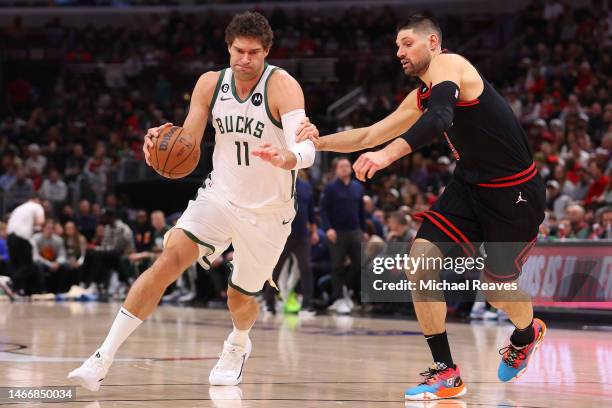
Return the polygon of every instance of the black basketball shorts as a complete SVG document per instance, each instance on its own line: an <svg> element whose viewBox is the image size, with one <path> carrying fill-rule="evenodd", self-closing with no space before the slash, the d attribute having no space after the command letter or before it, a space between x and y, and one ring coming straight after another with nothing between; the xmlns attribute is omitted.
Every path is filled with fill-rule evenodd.
<svg viewBox="0 0 612 408"><path fill-rule="evenodd" d="M545 202L545 186L538 173L522 180L519 175L506 178L496 183L475 185L453 178L430 210L413 215L423 221L416 238L425 239L433 243L445 243L440 246L445 256L463 256L476 257L481 255L483 248L486 255L484 272L489 280L503 282L509 282L517 279L532 247L535 243L540 225L544 218Z"/></svg>

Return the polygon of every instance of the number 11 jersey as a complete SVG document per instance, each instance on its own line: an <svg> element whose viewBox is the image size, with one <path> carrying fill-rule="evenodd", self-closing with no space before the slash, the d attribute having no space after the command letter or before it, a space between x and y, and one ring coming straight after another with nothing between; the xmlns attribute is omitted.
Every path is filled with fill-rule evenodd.
<svg viewBox="0 0 612 408"><path fill-rule="evenodd" d="M269 143L276 147L288 148L282 128L282 124L272 116L268 102L267 83L273 72L279 68L266 63L262 74L252 91L244 100L238 96L232 71L229 67L221 71L212 100L211 107L212 122L215 129L215 145L213 155L213 170L210 177L216 188L233 204L243 208L257 208L293 205L296 172L278 168L252 155L253 150L259 149L261 143Z"/></svg>

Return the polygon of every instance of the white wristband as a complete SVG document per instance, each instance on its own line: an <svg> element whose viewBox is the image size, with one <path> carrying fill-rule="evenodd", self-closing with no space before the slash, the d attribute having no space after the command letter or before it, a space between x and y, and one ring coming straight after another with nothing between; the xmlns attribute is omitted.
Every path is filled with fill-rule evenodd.
<svg viewBox="0 0 612 408"><path fill-rule="evenodd" d="M295 154L296 158L296 166L294 166L292 170L310 167L314 162L316 151L313 143L309 140L298 143L295 142L296 132L301 122L305 117L305 111L302 109L296 109L281 116L281 120L283 127L284 136L289 150Z"/></svg>

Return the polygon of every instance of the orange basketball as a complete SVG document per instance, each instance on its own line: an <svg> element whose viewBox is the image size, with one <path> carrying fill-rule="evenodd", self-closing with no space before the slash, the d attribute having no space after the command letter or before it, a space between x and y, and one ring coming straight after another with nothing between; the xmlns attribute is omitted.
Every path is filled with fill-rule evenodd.
<svg viewBox="0 0 612 408"><path fill-rule="evenodd" d="M187 132L184 128L176 126L163 128L158 137L152 137L154 145L150 150L150 162L155 171L166 178L175 179L184 177L191 173L198 166L200 155L200 147L197 143L196 138Z"/></svg>

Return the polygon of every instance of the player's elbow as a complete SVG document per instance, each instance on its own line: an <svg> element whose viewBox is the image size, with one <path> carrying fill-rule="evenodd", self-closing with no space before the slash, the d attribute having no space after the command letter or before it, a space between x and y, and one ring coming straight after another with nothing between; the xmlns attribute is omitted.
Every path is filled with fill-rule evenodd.
<svg viewBox="0 0 612 408"><path fill-rule="evenodd" d="M453 122L453 110L451 107L443 106L437 106L431 108L427 113L431 118L431 124L433 133L437 136L441 135L445 132L452 126Z"/></svg>

